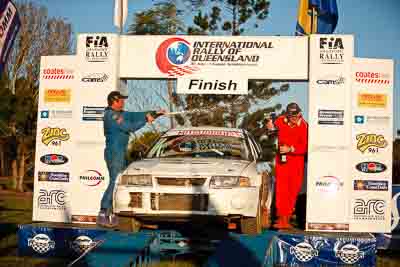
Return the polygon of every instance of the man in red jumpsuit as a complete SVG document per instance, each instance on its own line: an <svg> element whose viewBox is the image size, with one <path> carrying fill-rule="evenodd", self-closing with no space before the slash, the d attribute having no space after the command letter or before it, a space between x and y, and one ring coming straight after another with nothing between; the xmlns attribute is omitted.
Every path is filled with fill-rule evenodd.
<svg viewBox="0 0 400 267"><path fill-rule="evenodd" d="M276 156L275 172L276 178L276 205L278 220L273 226L278 229L282 229L293 228L289 222L296 202L297 196L301 189L304 173L304 157L307 152L308 125L301 115L301 110L296 103L290 103L287 107L284 115L278 117L274 124L270 119L267 123L267 128L270 130L277 127L278 143L279 150Z"/></svg>

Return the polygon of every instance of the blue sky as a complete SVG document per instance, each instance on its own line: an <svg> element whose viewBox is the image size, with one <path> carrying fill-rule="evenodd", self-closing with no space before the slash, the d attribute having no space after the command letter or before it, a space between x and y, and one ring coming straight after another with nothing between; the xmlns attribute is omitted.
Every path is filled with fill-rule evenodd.
<svg viewBox="0 0 400 267"><path fill-rule="evenodd" d="M339 19L335 34L353 34L355 38L355 56L373 58L387 58L395 60L395 81L394 104L394 114L395 128L400 129L400 92L399 88L400 80L400 69L397 65L400 61L400 19L398 15L400 11L400 0L337 0L339 12ZM72 24L75 33L96 32L118 32L113 25L113 0L33 0L47 7L50 16L63 17ZM245 33L249 35L293 35L296 23L298 0L270 0L271 4L269 17L262 23L258 29ZM306 106L307 98L307 92L304 86L295 86L286 94L279 97L283 104L295 100ZM133 13L152 6L154 1L129 0L129 15L127 25L131 22Z"/></svg>

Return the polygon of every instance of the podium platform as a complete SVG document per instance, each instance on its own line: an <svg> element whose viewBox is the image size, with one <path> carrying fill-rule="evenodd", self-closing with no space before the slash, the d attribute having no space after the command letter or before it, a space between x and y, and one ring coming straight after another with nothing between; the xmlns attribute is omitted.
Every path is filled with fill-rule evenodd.
<svg viewBox="0 0 400 267"><path fill-rule="evenodd" d="M231 267L282 266L375 266L376 256L376 238L369 234L305 232L297 230L291 231L264 231L261 235L253 236L227 232L214 237L203 233L195 233L173 230L148 230L133 234L119 231L101 229L94 226L68 224L42 223L19 225L18 238L18 251L21 256L65 258L69 263L81 256L76 266L96 267L101 266L144 266L158 262L163 259L176 259L183 255L203 256L203 266L212 267L227 266Z"/></svg>

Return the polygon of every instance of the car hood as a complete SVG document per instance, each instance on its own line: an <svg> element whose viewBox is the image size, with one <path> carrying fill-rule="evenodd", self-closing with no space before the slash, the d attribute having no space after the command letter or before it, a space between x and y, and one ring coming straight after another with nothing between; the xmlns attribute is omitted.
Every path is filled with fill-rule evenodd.
<svg viewBox="0 0 400 267"><path fill-rule="evenodd" d="M174 175L182 175L187 176L197 175L201 176L220 175L241 175L251 162L239 160L215 159L202 159L190 158L178 159L172 158L168 159L162 158L157 158L155 159L145 159L137 162L131 163L124 173L129 174L151 174L155 176L161 175L165 175L169 176Z"/></svg>

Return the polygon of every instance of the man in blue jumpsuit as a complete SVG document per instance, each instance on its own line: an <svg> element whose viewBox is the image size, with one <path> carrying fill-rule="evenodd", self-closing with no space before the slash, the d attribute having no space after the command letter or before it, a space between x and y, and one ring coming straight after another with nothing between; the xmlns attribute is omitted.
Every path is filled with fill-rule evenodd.
<svg viewBox="0 0 400 267"><path fill-rule="evenodd" d="M125 99L128 97L122 95L117 91L113 91L107 96L108 106L105 110L104 117L104 133L106 140L104 155L109 174L110 180L109 184L101 200L101 208L97 220L98 224L103 226L112 227L117 225L117 219L112 210L112 204L113 192L116 180L118 174L126 168L127 164L125 156L126 149L129 139L130 133L138 130L143 127L147 123L152 123L156 117L161 115L165 112L161 111L157 112L153 111L147 112L127 112L123 110Z"/></svg>

